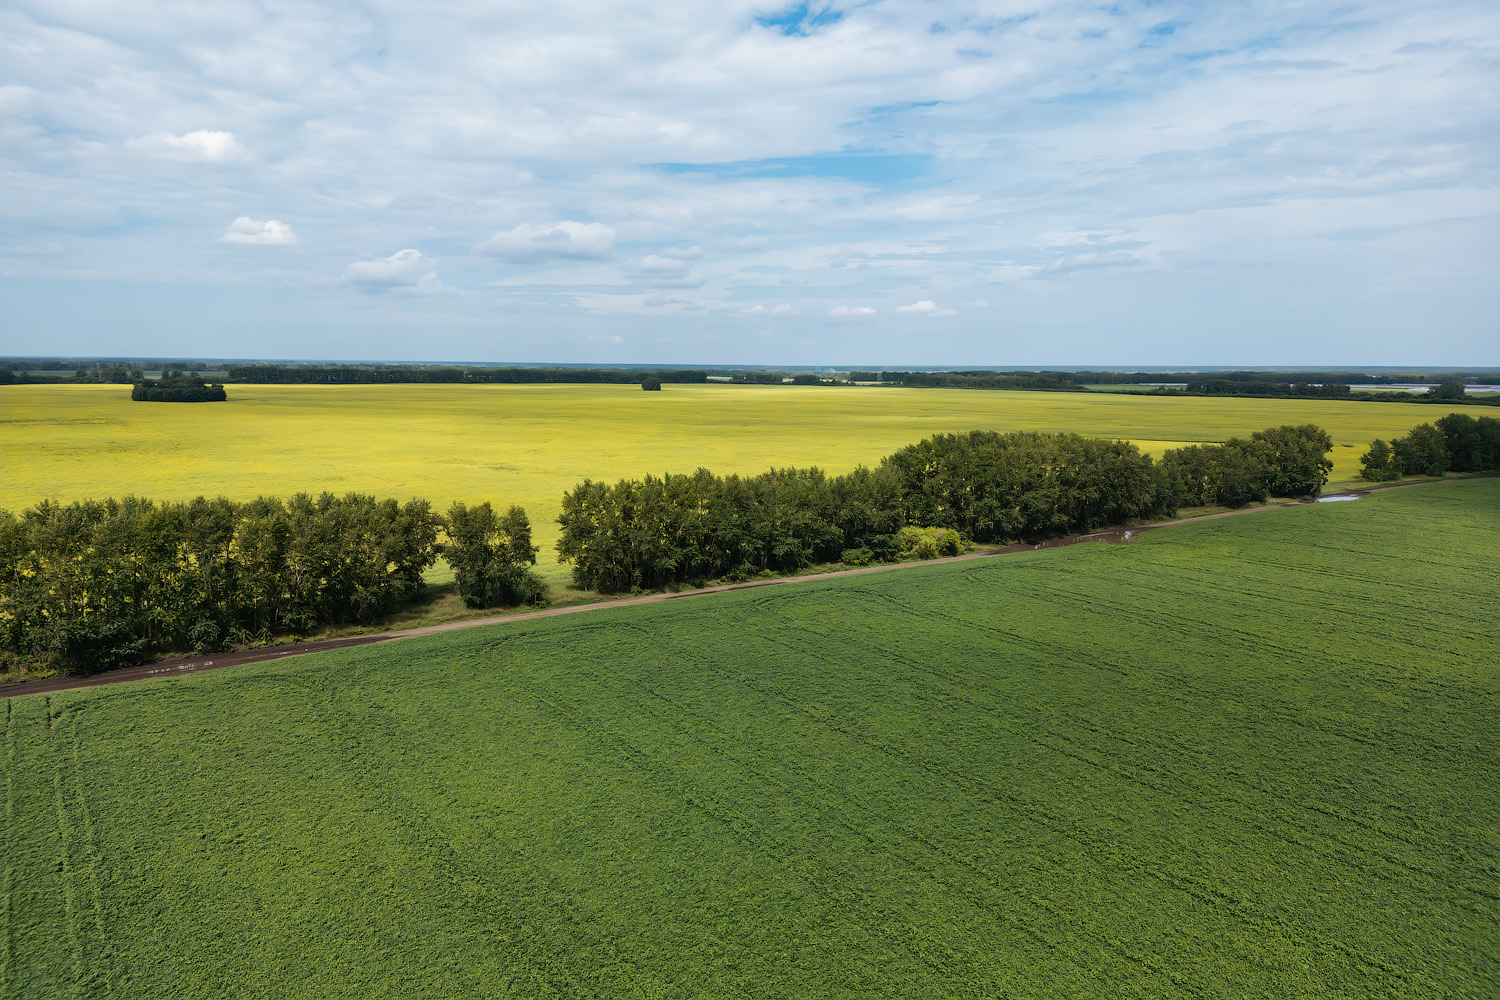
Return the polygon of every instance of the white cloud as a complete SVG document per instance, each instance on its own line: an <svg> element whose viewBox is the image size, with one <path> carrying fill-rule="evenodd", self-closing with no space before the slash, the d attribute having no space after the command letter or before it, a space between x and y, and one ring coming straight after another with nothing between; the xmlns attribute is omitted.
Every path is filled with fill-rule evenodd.
<svg viewBox="0 0 1500 1000"><path fill-rule="evenodd" d="M1037 273L1042 274L1056 274L1104 268L1127 267L1137 266L1145 263L1144 257L1129 251L1118 250L1105 252L1088 252L1066 256L1054 261Z"/></svg>
<svg viewBox="0 0 1500 1000"><path fill-rule="evenodd" d="M647 5L645 0L536 5L501 16L464 2L433 12L394 4L182 4L153 0L130 5L23 0L0 15L6 59L0 106L0 224L6 243L32 249L65 238L67 253L3 257L28 316L48 316L49 279L258 284L272 313L285 287L313 288L374 248L424 246L441 253L443 280L477 284L495 278L525 299L565 303L571 339L539 359L587 358L584 333L630 315L653 335L719 336L694 359L738 361L744 307L790 340L817 327L821 352L859 343L922 291L963 315L906 327L880 349L984 362L999 348L977 299L995 301L1015 328L1056 332L1024 339L1038 363L1132 351L1121 363L1173 363L1183 351L1204 362L1241 363L1246 336L1224 336L1204 356L1195 337L1212 317L1239 333L1285 327L1279 360L1408 358L1413 315L1457 364L1493 356L1493 242L1500 210L1500 112L1493 100L1500 7L1471 0L1307 0L1211 6L1189 0L1049 0L1046 4L946 0L838 5L841 18L798 37L759 26L770 0ZM191 234L260 205L318 237L263 271L243 267L243 253L202 254ZM478 328L518 302L495 293L462 297L431 323L431 350L465 354ZM382 273L355 267L345 288L441 288L435 277L398 280L393 256ZM1101 317L1153 317L1145 335L1105 337ZM10 337L15 349L57 350L38 319ZM646 308L641 297L701 287L701 304ZM306 345L312 355L334 349L332 322ZM275 243L272 232L231 229L222 238ZM1327 233L1389 234L1327 247ZM1296 304L1285 325L1265 312L1276 301ZM74 353L106 350L79 333ZM54 327L99 328L83 314ZM1450 277L1409 281L1412 268Z"/></svg>
<svg viewBox="0 0 1500 1000"><path fill-rule="evenodd" d="M222 242L242 244L259 245L291 246L298 244L298 237L288 224L275 220L257 220L242 216L233 221L219 238Z"/></svg>
<svg viewBox="0 0 1500 1000"><path fill-rule="evenodd" d="M694 288L702 286L705 282L704 278L693 271L683 260L654 254L648 255L633 263L629 269L630 273L639 281L661 288Z"/></svg>
<svg viewBox="0 0 1500 1000"><path fill-rule="evenodd" d="M853 306L842 305L829 310L828 315L834 318L862 318L876 315L877 311L873 308L864 306Z"/></svg>
<svg viewBox="0 0 1500 1000"><path fill-rule="evenodd" d="M447 290L438 278L436 261L415 249L404 249L386 258L353 262L345 269L343 280L364 292L375 293L397 289L429 294Z"/></svg>
<svg viewBox="0 0 1500 1000"><path fill-rule="evenodd" d="M510 230L498 232L476 248L479 252L521 261L543 261L561 258L583 259L604 258L612 255L617 234L615 228L602 224L565 220L550 226L539 226L523 223Z"/></svg>
<svg viewBox="0 0 1500 1000"><path fill-rule="evenodd" d="M896 312L900 313L917 314L932 317L943 317L957 315L957 311L952 309L942 309L932 300L920 300L908 305L896 307Z"/></svg>
<svg viewBox="0 0 1500 1000"><path fill-rule="evenodd" d="M133 147L159 157L187 161L225 162L243 158L248 153L231 131L198 130L180 135L167 132L151 133L131 142Z"/></svg>
<svg viewBox="0 0 1500 1000"><path fill-rule="evenodd" d="M778 318L787 318L799 316L801 312L789 303L782 303L770 308L758 303L749 307L743 308L739 311L744 315L759 316L767 315Z"/></svg>
<svg viewBox="0 0 1500 1000"><path fill-rule="evenodd" d="M39 92L31 87L15 85L0 86L0 117L20 116L32 110L38 102Z"/></svg>

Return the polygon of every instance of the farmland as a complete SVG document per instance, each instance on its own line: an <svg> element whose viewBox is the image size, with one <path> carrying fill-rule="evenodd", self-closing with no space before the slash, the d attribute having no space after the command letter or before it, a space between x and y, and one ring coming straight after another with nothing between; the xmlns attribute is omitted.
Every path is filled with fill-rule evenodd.
<svg viewBox="0 0 1500 1000"><path fill-rule="evenodd" d="M1124 547L1089 546L532 621L172 680L9 700L6 727L5 881L0 986L4 996L392 996L803 997L1086 996L1481 997L1500 991L1500 791L1493 778L1500 751L1500 619L1493 606L1493 568L1500 556L1500 480L1439 485L1167 529Z"/></svg>
<svg viewBox="0 0 1500 1000"><path fill-rule="evenodd" d="M603 479L708 467L719 473L758 473L771 466L816 465L836 474L879 458L931 434L976 429L1061 431L1129 439L1151 453L1190 442L1214 441L1285 423L1317 423L1333 434L1334 481L1355 476L1359 455L1374 437L1390 438L1449 412L1439 406L1308 400L1225 399L919 389L723 386L671 386L657 394L630 386L570 385L230 386L227 404L133 404L120 386L7 386L0 394L1 507L20 510L46 498L65 500L133 494L165 500L220 495L244 501L264 494L353 490L381 496L425 496L442 509L452 500L517 502L528 509L548 569L561 494L584 478Z"/></svg>

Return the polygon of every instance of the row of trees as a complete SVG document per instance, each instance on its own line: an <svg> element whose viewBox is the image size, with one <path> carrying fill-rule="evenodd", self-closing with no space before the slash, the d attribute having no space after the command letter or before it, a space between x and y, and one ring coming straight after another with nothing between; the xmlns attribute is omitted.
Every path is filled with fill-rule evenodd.
<svg viewBox="0 0 1500 1000"><path fill-rule="evenodd" d="M1500 471L1500 419L1492 417L1476 417L1463 413L1452 413L1432 423L1417 426L1405 436L1389 442L1377 438L1362 458L1362 478L1371 481L1390 481L1406 475L1439 476L1446 472Z"/></svg>
<svg viewBox="0 0 1500 1000"><path fill-rule="evenodd" d="M1162 387L1157 393L1217 396L1330 398L1343 398L1377 402L1462 403L1477 405L1500 405L1500 394L1469 395L1464 380L1454 378L1433 385L1424 392L1388 391L1371 391L1382 389L1380 385L1359 384L1352 385L1341 382L1314 383L1300 380L1291 382L1216 379L1193 379L1181 391Z"/></svg>
<svg viewBox="0 0 1500 1000"><path fill-rule="evenodd" d="M564 495L557 551L579 585L604 592L657 588L687 582L742 578L766 571L785 573L819 562L860 563L895 557L910 546L902 528L938 528L977 542L1036 540L1173 514L1181 503L1241 505L1271 495L1314 496L1326 481L1331 440L1319 427L1279 427L1218 446L1177 450L1157 464L1130 443L1063 434L974 432L935 436L886 457L876 469L861 468L839 477L815 469L774 469L755 477L718 476L703 468L692 474L622 480L613 485L587 480Z"/></svg>
<svg viewBox="0 0 1500 1000"><path fill-rule="evenodd" d="M1350 396L1351 386L1343 382L1326 382L1318 383L1303 381L1234 380L1216 378L1190 380L1183 391L1189 395L1279 397L1344 398Z"/></svg>
<svg viewBox="0 0 1500 1000"><path fill-rule="evenodd" d="M404 503L357 494L325 494L236 502L223 498L164 504L134 497L60 505L47 501L20 514L0 512L0 649L29 663L48 663L70 669L136 662L166 650L212 650L286 633L307 633L326 626L377 623L421 589L423 574L444 551L454 566L461 595L471 607L539 600L543 587L529 567L536 560L525 513L516 507L497 519L487 502L471 509L456 504L445 519L420 498ZM438 542L443 529L450 531L447 546Z"/></svg>
<svg viewBox="0 0 1500 1000"><path fill-rule="evenodd" d="M666 383L701 383L707 381L707 370L661 370L568 368L560 367L513 367L413 365L392 366L247 364L230 366L227 380L234 382L272 384L401 384L405 383L518 384L546 383L615 384L638 383L649 373Z"/></svg>
<svg viewBox="0 0 1500 1000"><path fill-rule="evenodd" d="M1084 387L1068 376L1056 373L967 371L942 372L881 371L878 380L910 387L1031 390L1054 391L1085 391ZM851 381L875 380L853 377L857 375L875 375L872 372L851 373Z"/></svg>

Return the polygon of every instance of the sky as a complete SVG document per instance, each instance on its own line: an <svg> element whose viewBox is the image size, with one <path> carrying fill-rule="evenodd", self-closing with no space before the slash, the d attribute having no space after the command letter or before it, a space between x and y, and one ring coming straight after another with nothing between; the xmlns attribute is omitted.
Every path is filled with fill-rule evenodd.
<svg viewBox="0 0 1500 1000"><path fill-rule="evenodd" d="M1049 3L918 0L824 3L449 0L441 4L259 0L8 0L0 9L0 354L583 363L909 365L1500 365L1500 4L1459 0Z"/></svg>

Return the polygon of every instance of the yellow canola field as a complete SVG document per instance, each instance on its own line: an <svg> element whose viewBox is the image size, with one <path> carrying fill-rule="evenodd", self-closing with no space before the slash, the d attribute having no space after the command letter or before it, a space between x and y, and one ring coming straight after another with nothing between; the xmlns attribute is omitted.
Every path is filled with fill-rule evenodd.
<svg viewBox="0 0 1500 1000"><path fill-rule="evenodd" d="M933 434L973 429L1061 431L1131 440L1153 455L1186 442L1210 442L1285 423L1318 423L1334 437L1334 480L1353 478L1370 439L1395 436L1449 412L1431 405L962 390L769 386L669 385L659 394L635 386L559 385L229 386L229 402L201 404L133 403L125 386L51 385L0 387L0 507L19 510L46 498L65 500L132 494L166 500L223 494L235 499L326 490L429 499L441 510L452 500L520 503L530 514L545 562L550 563L561 494L586 477L606 480L707 467L719 473L754 474L772 466L818 466L837 474Z"/></svg>

